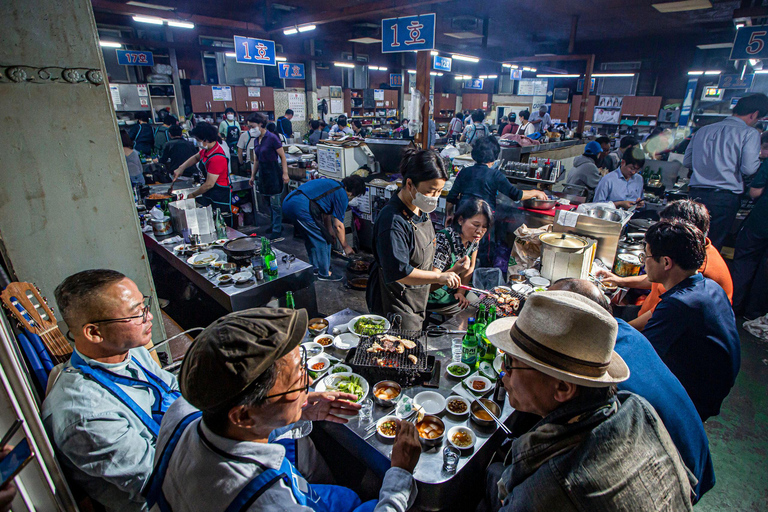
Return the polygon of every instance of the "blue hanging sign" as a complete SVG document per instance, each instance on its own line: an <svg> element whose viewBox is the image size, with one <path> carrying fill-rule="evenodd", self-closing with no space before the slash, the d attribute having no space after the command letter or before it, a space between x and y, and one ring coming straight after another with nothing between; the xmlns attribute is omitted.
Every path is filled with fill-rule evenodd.
<svg viewBox="0 0 768 512"><path fill-rule="evenodd" d="M146 51L132 51L116 49L118 64L123 65L150 66L154 65L153 55L152 52Z"/></svg>
<svg viewBox="0 0 768 512"><path fill-rule="evenodd" d="M510 79L513 80L521 80L522 78L523 70L521 69L511 69L510 72Z"/></svg>
<svg viewBox="0 0 768 512"><path fill-rule="evenodd" d="M482 79L471 79L473 80L469 80L465 81L464 86L465 89L475 89L482 90L483 88L484 80Z"/></svg>
<svg viewBox="0 0 768 512"><path fill-rule="evenodd" d="M406 17L382 19L382 53L388 53L425 50L434 50L436 15L434 13Z"/></svg>
<svg viewBox="0 0 768 512"><path fill-rule="evenodd" d="M434 70L451 72L452 59L447 57L442 57L436 54L433 59L433 68Z"/></svg>
<svg viewBox="0 0 768 512"><path fill-rule="evenodd" d="M282 79L305 79L305 69L303 64L297 63L292 63L282 62L278 65L279 77Z"/></svg>
<svg viewBox="0 0 768 512"><path fill-rule="evenodd" d="M738 29L735 38L730 57L731 60L763 59L768 57L768 25L744 27Z"/></svg>
<svg viewBox="0 0 768 512"><path fill-rule="evenodd" d="M723 89L747 89L751 87L754 78L754 74L746 74L742 79L740 74L727 74L719 76L718 88Z"/></svg>
<svg viewBox="0 0 768 512"><path fill-rule="evenodd" d="M403 75L401 74L390 74L390 87L402 87L403 83Z"/></svg>
<svg viewBox="0 0 768 512"><path fill-rule="evenodd" d="M577 92L583 92L584 88L584 79L582 78L577 81ZM590 92L595 90L595 79L593 76L591 79Z"/></svg>
<svg viewBox="0 0 768 512"><path fill-rule="evenodd" d="M238 36L234 36L236 62L248 64L258 64L272 66L276 66L276 60L275 45L274 41L264 40Z"/></svg>
<svg viewBox="0 0 768 512"><path fill-rule="evenodd" d="M680 115L678 121L678 126L686 126L689 120L699 80L698 78L690 78L687 83L686 93L681 108Z"/></svg>

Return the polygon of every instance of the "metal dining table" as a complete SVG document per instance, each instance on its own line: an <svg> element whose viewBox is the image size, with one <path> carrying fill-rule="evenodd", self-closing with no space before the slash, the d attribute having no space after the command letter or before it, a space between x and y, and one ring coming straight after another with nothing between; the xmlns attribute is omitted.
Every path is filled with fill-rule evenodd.
<svg viewBox="0 0 768 512"><path fill-rule="evenodd" d="M472 422L468 416L460 418L446 412L440 415L445 424L445 431L456 425L468 426L475 434L477 439L474 449L468 453L463 452L455 473L448 473L443 470L443 450L447 441L434 448L424 449L413 473L419 492L413 509L420 510L473 510L479 495L485 488L485 470L495 451L503 443L505 436L497 427L483 428ZM354 418L344 425L324 422L317 425L345 447L378 476L382 477L391 464L392 443L386 443L377 434L365 440L367 424L360 425L358 420ZM437 389L420 386L406 387L404 393L411 397L424 390L436 391L446 397L456 394L451 390L460 381L449 376L445 368L451 361L451 339L462 334L427 337L427 352L440 362L440 377ZM329 334L336 327L343 327L353 318L361 314L348 308L326 318L329 322ZM514 434L517 417L514 410L505 399L501 418ZM442 325L452 330L460 330L470 312L465 312ZM373 422L391 412L391 408L374 405ZM343 360L346 354L333 347L326 347L326 353ZM370 381L371 388L376 383Z"/></svg>
<svg viewBox="0 0 768 512"><path fill-rule="evenodd" d="M215 278L220 274L212 274L208 268L198 269L191 266L188 262L188 255L181 255L173 250L174 244L164 244L152 233L144 232L144 238L147 249L158 255L175 269L185 276L189 281L216 301L228 311L232 312L265 305L275 298L282 299L287 291L293 292L296 305L313 313L317 311L317 302L313 269L311 265L297 258L292 261L283 261L283 256L291 256L277 249L273 249L278 263L278 276L274 278L265 277L261 280L253 279L244 284L219 284ZM227 234L229 239L247 236L234 229L227 227ZM222 249L214 247L211 251L218 255L220 260L227 261L227 256Z"/></svg>

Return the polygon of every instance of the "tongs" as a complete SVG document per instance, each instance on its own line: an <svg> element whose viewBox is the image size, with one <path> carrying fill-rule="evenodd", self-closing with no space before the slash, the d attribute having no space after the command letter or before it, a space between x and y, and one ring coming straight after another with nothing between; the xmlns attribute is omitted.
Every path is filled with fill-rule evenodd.
<svg viewBox="0 0 768 512"><path fill-rule="evenodd" d="M170 186L167 192L167 195L171 195L176 182L178 178L178 176L174 176L174 177Z"/></svg>
<svg viewBox="0 0 768 512"><path fill-rule="evenodd" d="M492 292L485 290L479 289L464 285L461 285L460 288L461 289L474 292L483 295L492 295Z"/></svg>

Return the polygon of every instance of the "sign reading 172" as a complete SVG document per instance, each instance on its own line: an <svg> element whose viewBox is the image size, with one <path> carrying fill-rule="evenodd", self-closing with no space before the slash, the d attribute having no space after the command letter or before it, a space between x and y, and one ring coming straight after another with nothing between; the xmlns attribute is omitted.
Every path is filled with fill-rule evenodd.
<svg viewBox="0 0 768 512"><path fill-rule="evenodd" d="M382 52L387 53L426 50L434 49L435 31L435 13L414 16L386 19L382 20Z"/></svg>
<svg viewBox="0 0 768 512"><path fill-rule="evenodd" d="M144 51L136 51L120 50L116 50L117 54L118 64L123 65L152 66L154 65L153 56L152 52Z"/></svg>
<svg viewBox="0 0 768 512"><path fill-rule="evenodd" d="M763 26L743 27L738 30L734 42L730 58L732 60L761 59L768 58L768 47L766 44L768 41L768 26L764 25Z"/></svg>

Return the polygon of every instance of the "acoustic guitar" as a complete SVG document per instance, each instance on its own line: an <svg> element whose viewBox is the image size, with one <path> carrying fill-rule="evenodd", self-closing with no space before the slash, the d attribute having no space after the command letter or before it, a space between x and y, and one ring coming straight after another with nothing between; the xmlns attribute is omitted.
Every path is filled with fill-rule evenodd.
<svg viewBox="0 0 768 512"><path fill-rule="evenodd" d="M39 336L47 349L54 365L67 361L74 350L60 330L53 312L37 287L30 283L22 282L11 282L0 295L3 305L15 318L19 323L19 327Z"/></svg>

